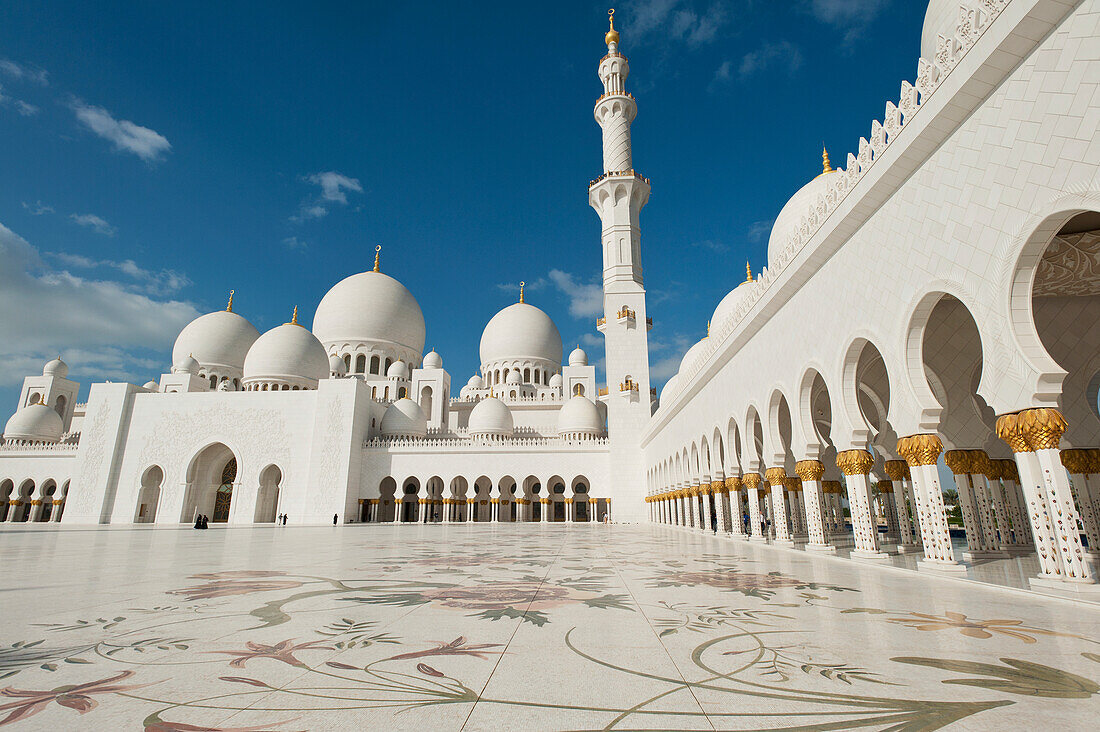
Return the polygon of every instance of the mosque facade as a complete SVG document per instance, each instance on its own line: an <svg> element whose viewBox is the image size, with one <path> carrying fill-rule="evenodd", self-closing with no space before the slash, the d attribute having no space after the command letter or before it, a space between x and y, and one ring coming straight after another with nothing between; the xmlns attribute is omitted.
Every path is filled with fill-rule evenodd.
<svg viewBox="0 0 1100 732"><path fill-rule="evenodd" d="M593 109L603 140L603 173L589 184L589 201L601 223L604 313L595 325L606 341L606 385L578 347L564 361L560 336L550 317L522 297L488 321L480 343L481 369L453 395L451 378L437 352L424 353L425 321L413 294L379 268L347 277L323 296L310 330L296 319L262 334L232 308L199 317L178 335L169 372L145 385L94 383L83 405L60 359L27 379L0 448L0 511L6 521L179 524L202 514L232 524L266 523L285 513L295 522L622 521L649 521L828 553L847 541L853 558L876 562L892 553L918 553L922 568L950 573L977 559L1035 552L1042 568L1034 583L1093 588L1100 533L1100 169L1100 0L930 0L915 74L837 169L830 161L781 208L769 237L767 267L733 287L715 308L706 337L690 349L658 399L649 379L648 316L641 264L640 215L651 183L634 169L629 133L638 105L625 88L630 66L612 26L597 72L604 88ZM953 549L941 489L958 490L968 551Z"/></svg>

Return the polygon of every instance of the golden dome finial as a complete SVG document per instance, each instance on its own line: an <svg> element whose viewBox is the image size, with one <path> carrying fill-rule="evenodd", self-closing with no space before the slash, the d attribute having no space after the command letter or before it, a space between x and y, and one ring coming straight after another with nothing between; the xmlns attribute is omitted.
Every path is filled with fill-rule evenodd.
<svg viewBox="0 0 1100 732"><path fill-rule="evenodd" d="M707 336L709 339L711 332L711 322L709 319L707 322Z"/></svg>
<svg viewBox="0 0 1100 732"><path fill-rule="evenodd" d="M524 303L524 288L526 283L524 281L520 281L519 303Z"/></svg>
<svg viewBox="0 0 1100 732"><path fill-rule="evenodd" d="M614 26L614 15L615 11L613 8L608 10L609 22L609 30L605 35L605 43L608 45L619 42L619 35Z"/></svg>
<svg viewBox="0 0 1100 732"><path fill-rule="evenodd" d="M746 260L746 274L747 276L745 282L753 282L753 276L750 263Z"/></svg>
<svg viewBox="0 0 1100 732"><path fill-rule="evenodd" d="M297 320L298 312L298 308L296 304L293 309L292 318L290 324L296 325L300 325Z"/></svg>
<svg viewBox="0 0 1100 732"><path fill-rule="evenodd" d="M376 252L374 263L373 272L380 272L380 252L382 248L381 245L377 245L375 250Z"/></svg>
<svg viewBox="0 0 1100 732"><path fill-rule="evenodd" d="M831 165L830 158L823 143L823 151L822 155L823 163L823 173L828 173L835 172Z"/></svg>
<svg viewBox="0 0 1100 732"><path fill-rule="evenodd" d="M231 289L229 293L229 297L228 302L226 309L227 312L233 312L233 301L235 290Z"/></svg>

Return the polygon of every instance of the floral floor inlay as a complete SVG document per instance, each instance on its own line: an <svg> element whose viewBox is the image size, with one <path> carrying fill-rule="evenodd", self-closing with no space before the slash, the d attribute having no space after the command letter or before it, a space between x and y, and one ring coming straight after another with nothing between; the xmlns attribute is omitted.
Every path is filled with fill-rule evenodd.
<svg viewBox="0 0 1100 732"><path fill-rule="evenodd" d="M31 729L196 730L428 729L883 730L1085 728L1095 719L1100 683L1100 610L1092 606L797 554L662 527L526 525L267 527L206 531L124 529L0 532L4 621L0 635L0 725Z"/></svg>

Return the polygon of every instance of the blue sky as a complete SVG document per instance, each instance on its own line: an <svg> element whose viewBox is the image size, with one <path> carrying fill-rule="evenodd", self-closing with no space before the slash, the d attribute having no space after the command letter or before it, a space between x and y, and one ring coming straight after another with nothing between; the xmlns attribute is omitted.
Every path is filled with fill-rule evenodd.
<svg viewBox="0 0 1100 732"><path fill-rule="evenodd" d="M601 172L600 132L592 118L607 10L603 3L549 3L12 3L4 7L0 41L0 419L13 412L21 380L59 352L85 387L93 379L145 381L166 371L175 334L194 315L223 307L229 288L236 289L236 308L262 331L286 321L296 303L308 324L323 293L339 279L372 266L374 244L383 244L383 268L415 293L427 320L427 347L439 350L457 385L477 369L480 332L493 313L515 300L518 280L528 281L528 299L555 318L567 350L582 342L595 362L603 357L593 322L600 307L599 223L586 198L586 183ZM921 0L639 0L618 3L616 18L640 111L633 128L635 167L654 181L642 224L654 381L663 384L689 345L705 334L706 320L721 297L743 279L746 258L757 272L765 262L769 225L790 194L820 171L821 144L841 163L916 67L925 2Z"/></svg>

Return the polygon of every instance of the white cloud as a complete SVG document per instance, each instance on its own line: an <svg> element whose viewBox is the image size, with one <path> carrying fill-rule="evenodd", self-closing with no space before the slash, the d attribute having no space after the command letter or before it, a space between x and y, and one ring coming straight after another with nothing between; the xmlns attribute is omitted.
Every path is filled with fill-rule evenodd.
<svg viewBox="0 0 1100 732"><path fill-rule="evenodd" d="M44 204L39 200L33 204L29 204L26 202L22 202L22 207L32 215L37 216L54 212L54 208Z"/></svg>
<svg viewBox="0 0 1100 732"><path fill-rule="evenodd" d="M770 219L753 222L750 226L747 232L747 237L751 243L760 243L769 235L774 223L774 219Z"/></svg>
<svg viewBox="0 0 1100 732"><path fill-rule="evenodd" d="M765 42L760 48L743 56L739 68L739 75L743 79L775 66L783 67L788 74L793 74L802 66L802 55L800 50L789 41L784 40L777 42Z"/></svg>
<svg viewBox="0 0 1100 732"><path fill-rule="evenodd" d="M25 81L35 83L43 86L48 85L48 74L46 70L30 65L17 63L8 59L0 59L0 74L17 81Z"/></svg>
<svg viewBox="0 0 1100 732"><path fill-rule="evenodd" d="M601 284L585 284L576 281L573 275L553 268L548 274L550 280L569 300L569 311L572 316L580 318L596 316L603 312L603 290Z"/></svg>
<svg viewBox="0 0 1100 732"><path fill-rule="evenodd" d="M529 282L525 282L524 288L525 292L534 292L543 290L550 282L545 278L540 277L538 279ZM514 293L518 294L520 287L518 280L517 282L496 283L496 288L505 292Z"/></svg>
<svg viewBox="0 0 1100 732"><path fill-rule="evenodd" d="M174 293L192 283L187 276L172 270L166 269L156 272L143 268L131 259L118 261L112 260L95 260L78 254L46 252L47 257L69 267L79 269L110 268L128 276L135 282L128 287L133 290L155 295Z"/></svg>
<svg viewBox="0 0 1100 732"><path fill-rule="evenodd" d="M101 235L112 237L117 233L117 229L100 216L93 214L71 214L69 218L77 224L83 227L89 228Z"/></svg>
<svg viewBox="0 0 1100 732"><path fill-rule="evenodd" d="M729 246L722 242L708 239L691 243L691 246L695 248L701 248L709 250L716 253L723 253L729 250Z"/></svg>
<svg viewBox="0 0 1100 732"><path fill-rule="evenodd" d="M15 103L16 108L20 115L27 117L37 114L41 110L36 106L21 100L16 100Z"/></svg>
<svg viewBox="0 0 1100 732"><path fill-rule="evenodd" d="M726 60L716 69L713 81L718 82L727 82L731 80L732 76L732 61Z"/></svg>
<svg viewBox="0 0 1100 732"><path fill-rule="evenodd" d="M628 16L622 26L624 36L634 44L642 44L650 40L667 43L683 43L690 47L697 47L711 42L729 20L728 3L722 0L712 2L705 6L692 0L641 0L622 14Z"/></svg>
<svg viewBox="0 0 1100 732"><path fill-rule="evenodd" d="M78 100L73 100L71 106L78 120L90 130L100 137L113 143L117 151L133 153L148 163L158 162L171 149L171 144L164 136L151 129L140 126L128 120L116 120L109 111L101 107L90 105Z"/></svg>
<svg viewBox="0 0 1100 732"><path fill-rule="evenodd" d="M306 180L320 186L322 190L322 199L329 201L334 201L347 205L347 199L345 191L349 191L361 193L363 189L359 180L334 171L329 171L309 175Z"/></svg>
<svg viewBox="0 0 1100 732"><path fill-rule="evenodd" d="M650 374L651 382L663 382L675 375L686 352L695 341L685 336L675 335L671 343L658 340L649 342L649 350L651 355ZM654 361L652 356L658 356Z"/></svg>
<svg viewBox="0 0 1100 732"><path fill-rule="evenodd" d="M843 42L849 44L856 39L877 15L889 4L890 0L809 0L809 10L817 20L845 31Z"/></svg>
<svg viewBox="0 0 1100 732"><path fill-rule="evenodd" d="M298 223L314 219L324 218L329 212L328 202L348 205L347 192L363 193L363 187L359 180L334 171L327 171L304 176L304 180L320 187L321 191L319 197L307 199L300 204L298 213L289 217L291 221Z"/></svg>
<svg viewBox="0 0 1100 732"><path fill-rule="evenodd" d="M0 385L16 385L28 374L39 372L42 363L60 353L68 360L74 376L123 379L142 382L167 368L167 354L178 331L199 314L191 303L151 297L119 282L83 278L48 265L32 245L0 223L0 314Z"/></svg>
<svg viewBox="0 0 1100 732"><path fill-rule="evenodd" d="M308 243L299 239L295 236L291 236L283 239L282 242L287 249L296 250L303 250L308 248Z"/></svg>

